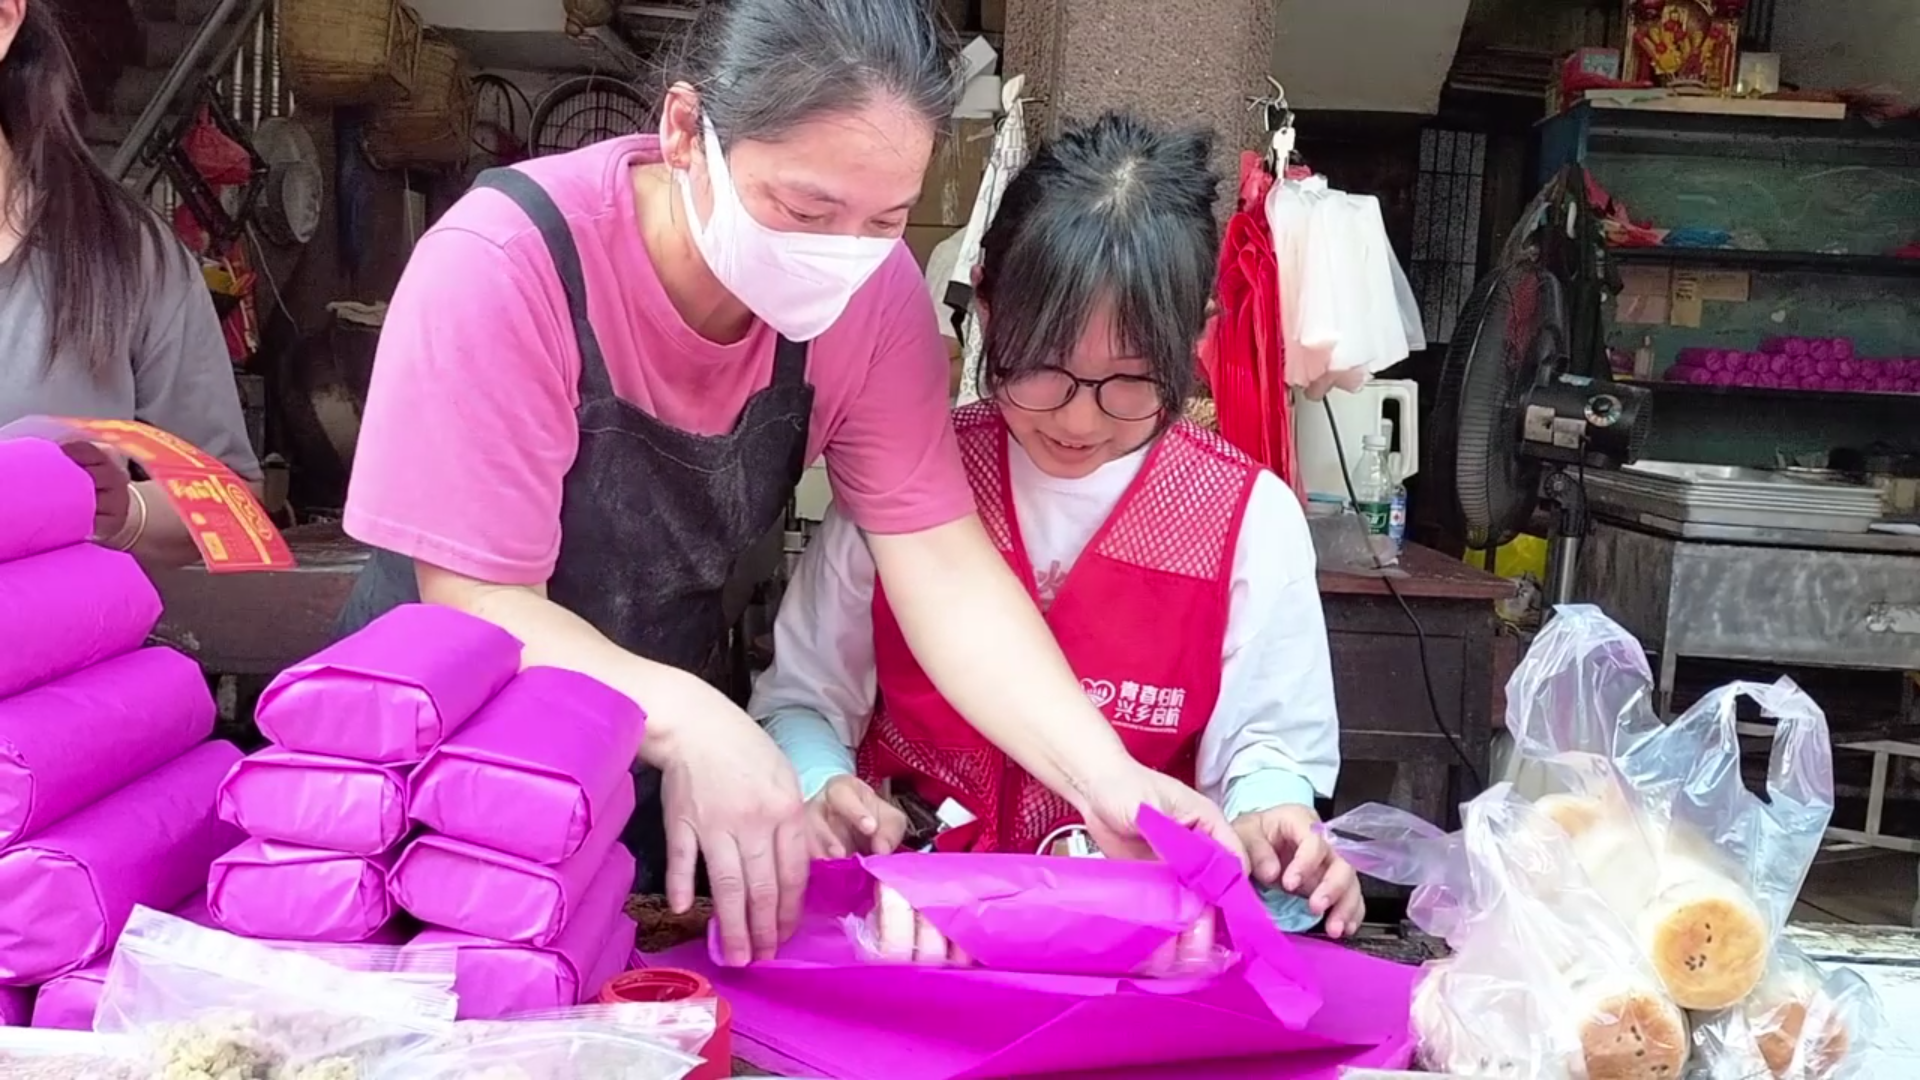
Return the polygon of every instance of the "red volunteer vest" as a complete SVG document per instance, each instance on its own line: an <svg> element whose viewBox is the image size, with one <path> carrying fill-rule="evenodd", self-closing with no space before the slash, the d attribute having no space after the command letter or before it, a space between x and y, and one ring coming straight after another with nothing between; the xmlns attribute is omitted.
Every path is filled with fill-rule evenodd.
<svg viewBox="0 0 1920 1080"><path fill-rule="evenodd" d="M1148 452L1140 472L1088 544L1045 612L1046 621L1092 702L1101 709L1137 762L1192 783L1199 737L1211 717L1219 692L1234 547L1258 465L1214 435L1184 420L1175 423ZM948 704L915 660L880 588L872 607L879 702L858 754L859 774L871 784L902 779L934 807L950 797L978 817L977 824L943 834L939 847L949 850L1032 852L1055 829L1078 821L1070 806L1007 759ZM995 405L982 403L957 409L953 422L985 530L1039 605L1036 577L1015 514L1008 463L1008 433Z"/></svg>

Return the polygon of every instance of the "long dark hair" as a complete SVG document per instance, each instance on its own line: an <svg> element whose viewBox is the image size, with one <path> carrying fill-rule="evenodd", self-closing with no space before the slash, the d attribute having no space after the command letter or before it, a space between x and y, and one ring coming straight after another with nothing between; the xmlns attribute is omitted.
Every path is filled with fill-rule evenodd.
<svg viewBox="0 0 1920 1080"><path fill-rule="evenodd" d="M1196 382L1195 345L1202 331L1217 272L1219 232L1214 210L1218 176L1209 164L1213 137L1203 128L1165 128L1124 113L1108 113L1089 123L1073 125L1039 148L1009 184L983 241L977 295L990 316L984 322L983 394L989 397L1008 376L1059 363L1072 351L1097 305L1111 303L1120 344L1150 360L1168 415L1178 415Z"/></svg>
<svg viewBox="0 0 1920 1080"><path fill-rule="evenodd" d="M159 265L155 256L170 242L157 218L95 160L82 132L86 108L76 65L62 36L50 0L28 0L22 25L0 66L0 133L4 133L12 165L3 216L23 225L26 256L42 260L47 274L45 292L51 308L51 346L46 361L49 368L63 357L83 362L95 373L127 360L143 288L144 268Z"/></svg>
<svg viewBox="0 0 1920 1080"><path fill-rule="evenodd" d="M939 131L946 125L962 88L957 43L932 4L923 0L706 0L665 65L666 85L683 80L698 90L702 112L726 148L741 140L776 142L792 127L821 116L856 110L876 99L894 98L923 116Z"/></svg>

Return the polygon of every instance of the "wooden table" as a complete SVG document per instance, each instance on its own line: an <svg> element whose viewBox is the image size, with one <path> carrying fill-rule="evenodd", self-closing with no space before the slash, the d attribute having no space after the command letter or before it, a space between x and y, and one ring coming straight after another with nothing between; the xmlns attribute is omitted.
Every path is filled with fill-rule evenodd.
<svg viewBox="0 0 1920 1080"><path fill-rule="evenodd" d="M1515 594L1514 584L1428 548L1409 544L1399 563L1404 575L1390 578L1323 571L1318 578L1328 627L1341 729L1343 772L1336 810L1369 801L1385 801L1452 828L1459 803L1477 793L1475 778L1487 778L1496 686L1505 676L1494 667L1497 621L1492 605ZM1390 790L1362 781L1369 765L1390 767ZM1422 670L1423 634L1425 676L1431 678L1435 702L1430 703ZM1450 733L1473 766L1469 769L1444 732Z"/></svg>

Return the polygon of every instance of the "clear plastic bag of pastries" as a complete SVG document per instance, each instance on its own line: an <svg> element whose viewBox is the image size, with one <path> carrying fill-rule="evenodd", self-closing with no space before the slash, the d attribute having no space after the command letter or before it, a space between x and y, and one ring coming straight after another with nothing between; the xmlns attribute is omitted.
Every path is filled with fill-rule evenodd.
<svg viewBox="0 0 1920 1080"><path fill-rule="evenodd" d="M1673 723L1663 723L1652 707L1652 677L1637 641L1592 606L1559 607L1509 684L1508 729L1515 740L1515 785L1567 833L1588 879L1633 932L1636 945L1676 1003L1689 1010L1716 1011L1737 1005L1761 984L1775 939L1787 920L1832 812L1832 760L1825 718L1818 706L1792 682L1731 684L1709 693ZM1752 702L1758 718L1772 721L1774 736L1764 799L1747 789L1741 774L1741 702Z"/></svg>
<svg viewBox="0 0 1920 1080"><path fill-rule="evenodd" d="M1633 942L1631 931L1586 879L1568 839L1554 821L1506 785L1498 785L1465 806L1462 850L1468 866L1465 891L1451 910L1459 914L1448 940L1454 955L1425 971L1413 999L1412 1017L1423 1063L1431 1070L1465 1075L1537 1080L1679 1080L1690 1050L1687 1017L1671 1000Z"/></svg>
<svg viewBox="0 0 1920 1080"><path fill-rule="evenodd" d="M1826 970L1785 938L1776 944L1768 968L1758 987L1737 1006L1699 1017L1693 1032L1694 1050L1689 1080L1849 1080L1874 1076L1872 1047L1883 1020L1880 1005L1871 988L1858 974L1844 969Z"/></svg>

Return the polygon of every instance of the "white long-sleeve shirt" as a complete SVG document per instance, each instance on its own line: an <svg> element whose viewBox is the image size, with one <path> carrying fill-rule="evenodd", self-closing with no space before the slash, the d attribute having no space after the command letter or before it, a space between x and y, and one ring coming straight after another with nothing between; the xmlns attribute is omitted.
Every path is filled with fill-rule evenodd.
<svg viewBox="0 0 1920 1080"><path fill-rule="evenodd" d="M1219 698L1202 736L1197 759L1197 788L1233 816L1330 795L1338 772L1338 731L1327 636L1316 580L1314 550L1300 503L1275 475L1263 471L1255 480L1234 552ZM782 603L775 627L774 666L757 680L749 708L794 760L807 798L834 776L853 772L852 750L865 735L876 696L872 611L876 568L863 538L851 521L831 509L800 560ZM1043 604L1049 602L1085 548L1139 473L1147 453L1144 448L1075 480L1048 476L1009 438L1010 471L1015 508Z"/></svg>

